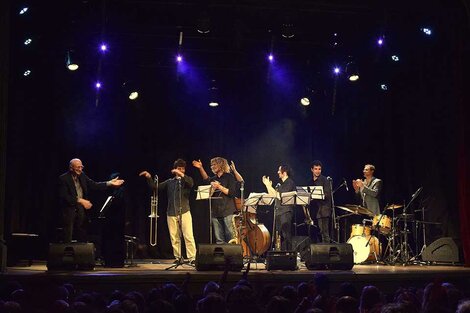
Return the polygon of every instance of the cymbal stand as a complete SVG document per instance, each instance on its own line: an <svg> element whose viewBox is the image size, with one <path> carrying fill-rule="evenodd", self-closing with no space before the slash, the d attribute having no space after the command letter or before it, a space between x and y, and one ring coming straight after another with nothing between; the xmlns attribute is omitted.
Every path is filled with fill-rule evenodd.
<svg viewBox="0 0 470 313"><path fill-rule="evenodd" d="M422 255L423 251L427 248L426 241L426 226L424 213L425 209L424 205L421 209L421 221L415 221L415 247L417 255L410 260L415 264L425 265L427 262L422 261ZM419 225L420 223L422 228L423 244L419 253L418 252L418 240L417 240L419 229Z"/></svg>

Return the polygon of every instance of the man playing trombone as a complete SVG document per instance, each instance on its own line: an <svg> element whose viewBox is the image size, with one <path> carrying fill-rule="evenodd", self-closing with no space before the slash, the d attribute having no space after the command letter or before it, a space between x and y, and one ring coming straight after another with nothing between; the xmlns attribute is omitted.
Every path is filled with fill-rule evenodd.
<svg viewBox="0 0 470 313"><path fill-rule="evenodd" d="M181 159L177 159L174 163L171 173L175 176L157 185L148 171L143 171L138 175L145 177L150 188L155 189L162 190L166 189L168 198L167 217L168 227L176 264L182 260L181 247L181 239L179 229L179 222L178 220L181 216L181 232L185 241L186 253L188 259L190 263L194 262L196 254L196 247L193 233L192 218L189 203L189 197L191 189L194 184L193 179L189 176L185 174L186 166L186 162Z"/></svg>

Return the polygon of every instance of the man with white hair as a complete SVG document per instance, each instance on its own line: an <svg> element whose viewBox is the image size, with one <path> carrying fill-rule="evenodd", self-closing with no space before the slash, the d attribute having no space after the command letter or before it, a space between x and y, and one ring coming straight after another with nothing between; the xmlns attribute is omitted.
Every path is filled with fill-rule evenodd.
<svg viewBox="0 0 470 313"><path fill-rule="evenodd" d="M89 189L104 190L108 187L117 187L122 185L125 181L117 177L106 182L96 182L89 178L83 171L84 167L80 159L74 158L69 163L69 171L63 174L59 178L59 191L60 205L62 210L63 232L63 241L67 243L74 239L80 242L86 242L85 211L91 208L92 204L88 198L88 193Z"/></svg>

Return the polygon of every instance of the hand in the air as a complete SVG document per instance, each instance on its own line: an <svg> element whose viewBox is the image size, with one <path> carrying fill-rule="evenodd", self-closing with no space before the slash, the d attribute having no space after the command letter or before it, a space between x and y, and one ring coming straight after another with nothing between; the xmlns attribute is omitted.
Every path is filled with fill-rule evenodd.
<svg viewBox="0 0 470 313"><path fill-rule="evenodd" d="M263 184L266 186L272 186L272 182L269 177L270 176L263 176L262 179Z"/></svg>
<svg viewBox="0 0 470 313"><path fill-rule="evenodd" d="M143 172L139 173L139 176L144 176L146 178L150 178L151 176L151 174L147 171L141 171Z"/></svg>
<svg viewBox="0 0 470 313"><path fill-rule="evenodd" d="M192 163L193 166L199 169L202 168L202 163L200 159L198 160L193 160Z"/></svg>
<svg viewBox="0 0 470 313"><path fill-rule="evenodd" d="M230 168L233 172L237 172L234 161L232 160L230 164Z"/></svg>
<svg viewBox="0 0 470 313"><path fill-rule="evenodd" d="M109 184L114 187L118 187L122 185L124 182L124 180L120 179L118 178L120 177L117 177L109 181Z"/></svg>

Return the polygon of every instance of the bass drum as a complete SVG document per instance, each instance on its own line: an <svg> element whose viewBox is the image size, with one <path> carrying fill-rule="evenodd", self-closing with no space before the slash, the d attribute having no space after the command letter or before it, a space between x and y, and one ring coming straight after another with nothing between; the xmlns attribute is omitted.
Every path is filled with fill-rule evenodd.
<svg viewBox="0 0 470 313"><path fill-rule="evenodd" d="M378 239L374 236L353 236L346 242L352 245L353 249L353 253L354 263L357 264L364 262L368 260L375 260L375 256L380 257L380 244ZM370 237L370 242L369 240Z"/></svg>

